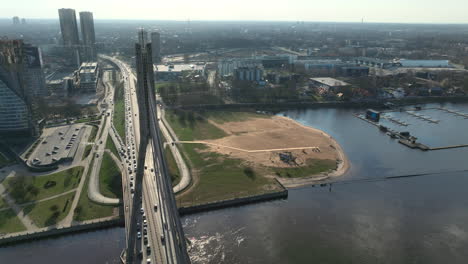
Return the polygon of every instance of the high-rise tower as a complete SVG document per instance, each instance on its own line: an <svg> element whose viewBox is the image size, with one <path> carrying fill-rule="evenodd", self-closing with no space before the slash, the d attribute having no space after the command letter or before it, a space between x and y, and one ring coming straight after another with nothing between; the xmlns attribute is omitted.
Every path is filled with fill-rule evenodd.
<svg viewBox="0 0 468 264"><path fill-rule="evenodd" d="M161 56L160 52L161 46L160 37L160 33L158 32L152 32L151 34L152 58L154 63L160 63L161 61Z"/></svg>
<svg viewBox="0 0 468 264"><path fill-rule="evenodd" d="M80 12L80 21L81 27L82 41L84 48L84 60L87 61L95 61L96 59L95 42L95 31L94 26L93 13L91 12Z"/></svg>
<svg viewBox="0 0 468 264"><path fill-rule="evenodd" d="M79 39L78 30L75 11L74 9L67 9L63 8L58 10L60 22L61 32L62 33L63 45L70 46L75 45L79 45Z"/></svg>
<svg viewBox="0 0 468 264"><path fill-rule="evenodd" d="M21 40L0 40L0 134L12 134L17 135L22 133L31 135L35 133L35 126L33 121L32 108L32 101L33 97L28 90L29 86L25 77L25 60L24 45Z"/></svg>

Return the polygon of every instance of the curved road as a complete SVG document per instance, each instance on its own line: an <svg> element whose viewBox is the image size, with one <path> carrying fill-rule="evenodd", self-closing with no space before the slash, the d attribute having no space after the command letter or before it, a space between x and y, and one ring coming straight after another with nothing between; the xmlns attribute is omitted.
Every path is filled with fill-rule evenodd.
<svg viewBox="0 0 468 264"><path fill-rule="evenodd" d="M180 192L188 187L191 181L191 177L190 172L176 144L172 144L170 143L179 141L177 136L169 126L166 127L167 122L165 118L165 114L163 108L158 106L159 111L158 112L159 124L161 131L164 136L169 147L177 164L179 171L181 175L181 180L177 185L173 187L173 192L176 194Z"/></svg>
<svg viewBox="0 0 468 264"><path fill-rule="evenodd" d="M92 155L95 155L94 162L92 167L89 181L88 196L92 201L103 204L107 204L116 205L121 203L120 199L106 197L100 193L99 186L99 172L101 167L103 156L111 125L111 122L113 114L113 104L108 104L109 106L108 112L111 115L103 117L103 122L97 134L102 136L96 139L97 144L94 145L98 147L92 153ZM107 92L105 98L106 101L112 100L113 96L113 91L107 87ZM99 107L99 110L102 111L103 109Z"/></svg>

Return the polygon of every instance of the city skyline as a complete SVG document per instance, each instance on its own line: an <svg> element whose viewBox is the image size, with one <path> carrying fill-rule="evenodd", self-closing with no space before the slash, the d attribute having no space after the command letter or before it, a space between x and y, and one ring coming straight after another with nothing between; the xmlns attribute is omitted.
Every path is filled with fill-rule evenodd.
<svg viewBox="0 0 468 264"><path fill-rule="evenodd" d="M153 20L224 20L241 21L245 20L254 21L300 21L323 22L360 22L393 23L468 23L468 18L464 11L468 6L467 1L455 0L450 0L442 2L436 1L422 1L418 0L409 2L401 0L385 3L368 0L361 1L357 4L350 1L338 0L323 2L315 2L300 0L289 1L287 6L283 6L263 0L252 2L242 0L235 2L225 2L219 3L212 0L205 0L194 2L185 0L174 2L144 3L144 8L139 5L122 1L113 1L107 0L96 2L85 0L78 3L53 0L39 1L24 0L5 4L0 12L0 18L6 18L10 19L14 16L24 17L29 19L39 18L48 19L57 17L55 9L64 8L72 8L78 10L88 10L96 14L96 19ZM107 7L111 4L119 7L111 10ZM25 10L24 6L29 6Z"/></svg>

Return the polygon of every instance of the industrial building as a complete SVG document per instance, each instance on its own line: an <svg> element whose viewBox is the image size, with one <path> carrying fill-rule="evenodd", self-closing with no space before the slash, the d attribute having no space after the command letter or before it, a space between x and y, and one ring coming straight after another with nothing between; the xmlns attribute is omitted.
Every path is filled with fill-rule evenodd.
<svg viewBox="0 0 468 264"><path fill-rule="evenodd" d="M100 73L100 70L97 62L87 62L81 64L80 68L74 73L74 80L75 86L78 91L82 93L95 93L97 88L98 81Z"/></svg>
<svg viewBox="0 0 468 264"><path fill-rule="evenodd" d="M258 82L262 80L264 71L262 67L254 66L256 67L240 67L234 70L234 79L240 81L253 81Z"/></svg>
<svg viewBox="0 0 468 264"><path fill-rule="evenodd" d="M205 68L206 68L205 64L178 64L174 65L155 65L154 69L155 75L155 80L160 81L173 81L177 80L182 77L184 72L191 72L204 77L205 75Z"/></svg>
<svg viewBox="0 0 468 264"><path fill-rule="evenodd" d="M246 59L223 59L218 62L218 75L223 76L232 76L234 73L235 69L239 68L240 67L261 67L262 65L260 60L253 58L250 58Z"/></svg>
<svg viewBox="0 0 468 264"><path fill-rule="evenodd" d="M343 81L337 79L325 77L321 77L323 78L310 78L309 81L309 87L311 88L322 89L326 91L326 92L331 91L333 91L339 88L344 88L342 87L350 86L351 85Z"/></svg>
<svg viewBox="0 0 468 264"><path fill-rule="evenodd" d="M450 68L454 67L450 64L449 60L412 60L402 59L396 62L399 67L410 68Z"/></svg>

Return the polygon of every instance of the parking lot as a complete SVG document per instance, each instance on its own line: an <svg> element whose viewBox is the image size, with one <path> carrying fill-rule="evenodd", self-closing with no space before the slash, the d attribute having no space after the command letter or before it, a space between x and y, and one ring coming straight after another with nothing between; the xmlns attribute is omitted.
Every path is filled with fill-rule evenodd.
<svg viewBox="0 0 468 264"><path fill-rule="evenodd" d="M29 159L29 163L33 165L46 165L51 164L63 158L64 159L68 158L70 161L73 160L83 136L86 128L83 124L74 124L76 125L63 126L44 129L43 136L42 134L43 139Z"/></svg>

